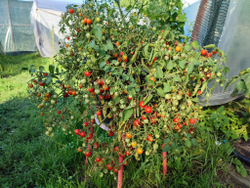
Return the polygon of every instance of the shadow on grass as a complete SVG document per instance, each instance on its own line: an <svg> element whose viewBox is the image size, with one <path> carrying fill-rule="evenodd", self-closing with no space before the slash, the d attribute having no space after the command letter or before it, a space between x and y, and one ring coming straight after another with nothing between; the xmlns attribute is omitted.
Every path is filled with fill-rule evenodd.
<svg viewBox="0 0 250 188"><path fill-rule="evenodd" d="M82 177L83 154L76 153L76 149L74 137L66 137L63 133L59 132L53 139L57 140L61 140L65 143L71 142L71 145L61 146L52 141L51 138L44 135L45 128L41 117L36 115L40 112L27 98L15 99L2 104L0 104L0 183L0 187L44 187L48 185L59 185L63 186L65 183L61 180L67 180L68 182L75 181Z"/></svg>

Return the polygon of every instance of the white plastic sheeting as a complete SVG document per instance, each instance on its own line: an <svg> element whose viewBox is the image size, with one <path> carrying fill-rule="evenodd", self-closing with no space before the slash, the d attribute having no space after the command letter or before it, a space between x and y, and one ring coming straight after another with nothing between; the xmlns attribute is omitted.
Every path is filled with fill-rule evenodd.
<svg viewBox="0 0 250 188"><path fill-rule="evenodd" d="M31 21L31 28L34 32L36 45L42 57L51 57L55 55L59 50L58 40L63 39L63 35L58 31L60 30L59 23L61 19L61 14L66 11L66 6L73 3L76 4L82 4L81 1L77 0L68 2L61 1L45 0L34 0L32 8L30 15ZM52 28L54 31L54 47L51 46L53 46L52 33Z"/></svg>
<svg viewBox="0 0 250 188"><path fill-rule="evenodd" d="M29 51L34 51L36 48L33 32L30 29L30 23L29 14L31 9L32 3L33 2L22 2L15 0L0 0L0 45L1 51L6 52Z"/></svg>
<svg viewBox="0 0 250 188"><path fill-rule="evenodd" d="M218 44L218 48L222 50L227 54L228 58L226 63L230 70L227 75L229 79L237 75L242 70L250 67L249 51L250 47L249 43L250 39L250 0L231 0L227 14L224 27L223 26L223 31ZM224 87L217 86L212 93L212 97L209 101L209 106L225 104L244 95L239 93L237 96L233 97L230 96L235 87L235 83L228 88L226 92L224 92ZM210 87L213 83L209 84Z"/></svg>

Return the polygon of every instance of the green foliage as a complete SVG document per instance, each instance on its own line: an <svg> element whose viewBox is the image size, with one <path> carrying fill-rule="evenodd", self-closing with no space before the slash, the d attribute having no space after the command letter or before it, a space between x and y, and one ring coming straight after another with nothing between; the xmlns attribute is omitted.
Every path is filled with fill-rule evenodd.
<svg viewBox="0 0 250 188"><path fill-rule="evenodd" d="M226 86L224 90L225 92L228 87L236 82L236 87L233 91L231 95L234 96L235 96L240 92L244 92L245 96L245 97L250 98L250 68L246 68L248 69L241 70L237 76L235 76L229 80L226 84Z"/></svg>
<svg viewBox="0 0 250 188"><path fill-rule="evenodd" d="M232 163L236 166L236 168L237 172L243 176L244 177L248 176L247 175L247 172L240 160L239 160L235 158Z"/></svg>
<svg viewBox="0 0 250 188"><path fill-rule="evenodd" d="M181 0L128 0L115 0L116 3L113 5L124 7L128 12L136 10L140 13L149 18L149 20L153 26L155 26L160 29L163 29L166 24L170 26L173 29L182 33L184 33L184 29L183 28L185 24L186 20L186 17L184 12L183 11L183 4Z"/></svg>
<svg viewBox="0 0 250 188"><path fill-rule="evenodd" d="M211 107L203 111L202 115L204 116L202 119L201 128L204 129L208 130L213 133L216 132L221 135L225 137L227 139L237 139L242 137L247 141L249 138L249 113L247 112L247 108L249 105L249 101L247 100L243 100L245 101L237 102L232 102L223 106L213 107Z"/></svg>

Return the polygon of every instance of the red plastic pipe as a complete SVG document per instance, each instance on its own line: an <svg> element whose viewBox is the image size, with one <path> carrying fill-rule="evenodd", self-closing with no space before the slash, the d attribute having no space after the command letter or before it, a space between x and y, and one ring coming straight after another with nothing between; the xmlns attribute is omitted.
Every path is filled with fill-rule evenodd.
<svg viewBox="0 0 250 188"><path fill-rule="evenodd" d="M122 184L123 174L123 164L121 164L121 167L119 171L118 172L118 177L117 188L122 188ZM123 161L123 157L119 156L119 163L122 163Z"/></svg>
<svg viewBox="0 0 250 188"><path fill-rule="evenodd" d="M163 158L163 175L166 175L167 173L167 152L162 152ZM163 144L163 147L161 148L163 148L165 144Z"/></svg>

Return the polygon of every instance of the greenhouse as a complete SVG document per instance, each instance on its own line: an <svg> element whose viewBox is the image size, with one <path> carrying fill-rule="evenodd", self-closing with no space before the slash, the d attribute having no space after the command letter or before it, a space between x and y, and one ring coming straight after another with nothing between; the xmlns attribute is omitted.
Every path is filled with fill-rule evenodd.
<svg viewBox="0 0 250 188"><path fill-rule="evenodd" d="M104 188L115 187L119 188L172 187L250 187L250 61L248 57L248 42L250 2L245 0L20 0L0 0L0 106L0 187L75 187Z"/></svg>

